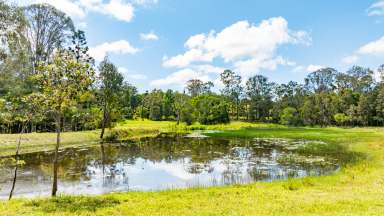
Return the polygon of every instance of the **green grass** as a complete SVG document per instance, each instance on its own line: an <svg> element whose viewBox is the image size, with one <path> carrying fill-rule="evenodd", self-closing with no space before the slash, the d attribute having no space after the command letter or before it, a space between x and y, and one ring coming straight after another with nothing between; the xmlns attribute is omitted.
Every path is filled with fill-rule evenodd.
<svg viewBox="0 0 384 216"><path fill-rule="evenodd" d="M7 215L383 215L384 208L384 129L374 128L355 128L351 129L331 128L288 128L268 125L268 128L253 128L225 131L221 133L213 134L213 136L232 137L283 137L297 139L321 140L331 144L340 145L349 150L365 155L365 159L355 163L347 164L338 172L330 176L310 177L265 183L252 183L254 184L179 190L172 190L157 192L139 192L117 193L95 196L65 196L52 199L46 198L29 200L25 199L17 199L10 202L0 202L0 215ZM228 126L218 126L227 129L233 129Z"/></svg>

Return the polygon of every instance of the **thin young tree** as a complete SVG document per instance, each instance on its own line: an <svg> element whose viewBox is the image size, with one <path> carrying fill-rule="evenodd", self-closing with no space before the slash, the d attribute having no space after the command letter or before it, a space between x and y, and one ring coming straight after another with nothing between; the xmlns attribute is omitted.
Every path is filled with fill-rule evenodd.
<svg viewBox="0 0 384 216"><path fill-rule="evenodd" d="M100 63L99 68L100 76L99 74L100 84L100 90L102 106L103 114L102 124L102 128L100 136L100 139L103 139L105 131L105 127L109 124L111 111L118 101L118 92L122 89L124 77L120 72L119 74L117 67L113 63L109 61L108 57L105 57L103 61Z"/></svg>
<svg viewBox="0 0 384 216"><path fill-rule="evenodd" d="M41 105L43 99L40 94L36 93L32 93L23 97L22 97L20 101L14 102L15 105L14 114L17 115L17 119L21 122L21 129L18 140L15 155L15 161L14 178L13 178L11 190L9 194L9 200L11 200L13 196L14 191L17 179L17 175L20 163L19 156L21 145L21 143L22 137L25 132L27 126L29 122L31 122L33 118L40 114L42 109L39 109L39 105Z"/></svg>
<svg viewBox="0 0 384 216"><path fill-rule="evenodd" d="M46 112L52 115L54 122L57 134L53 165L53 177L52 196L56 196L58 187L57 183L58 177L58 155L61 141L62 121L65 111L76 103L81 95L89 89L93 82L94 70L89 64L85 63L77 62L73 55L65 49L54 54L53 63L38 66L36 75L34 76L37 81L41 93L44 98L44 104L46 108Z"/></svg>

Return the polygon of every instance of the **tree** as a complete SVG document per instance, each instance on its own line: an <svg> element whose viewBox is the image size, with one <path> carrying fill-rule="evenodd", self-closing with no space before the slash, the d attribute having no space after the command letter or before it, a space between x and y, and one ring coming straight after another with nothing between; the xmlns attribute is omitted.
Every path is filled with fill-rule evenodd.
<svg viewBox="0 0 384 216"><path fill-rule="evenodd" d="M257 75L248 79L246 83L246 93L250 101L249 114L251 120L259 120L264 119L269 116L269 111L272 106L272 99L273 93L274 83L268 81L266 77L261 75Z"/></svg>
<svg viewBox="0 0 384 216"><path fill-rule="evenodd" d="M292 107L287 107L283 109L283 110L280 114L280 123L286 125L298 125L299 123L299 118L298 113L296 109Z"/></svg>
<svg viewBox="0 0 384 216"><path fill-rule="evenodd" d="M130 84L125 82L122 87L120 93L119 97L119 102L121 113L123 118L128 119L132 119L134 116L134 112L136 108L140 105L140 95L139 97L138 91L136 87Z"/></svg>
<svg viewBox="0 0 384 216"><path fill-rule="evenodd" d="M42 115L41 110L38 105L42 103L42 99L43 99L40 94L36 94L32 93L32 94L24 96L23 98L20 98L20 101L15 102L17 105L15 111L14 109L14 114L17 115L17 119L22 122L21 125L21 129L15 154L15 163L14 176L10 193L9 194L9 200L11 200L13 195L14 190L16 185L18 168L21 163L19 160L19 155L21 144L22 135L25 133L25 130L28 123L35 117L37 117L37 115Z"/></svg>
<svg viewBox="0 0 384 216"><path fill-rule="evenodd" d="M190 95L193 97L206 93L208 93L210 92L212 87L213 87L213 83L209 81L208 82L204 82L198 79L192 79L188 81L186 85L188 86L186 87Z"/></svg>
<svg viewBox="0 0 384 216"><path fill-rule="evenodd" d="M173 110L175 111L177 119L177 125L179 125L180 121L185 122L189 125L193 123L193 120L192 115L193 109L190 103L190 101L189 96L183 93L176 92L173 105Z"/></svg>
<svg viewBox="0 0 384 216"><path fill-rule="evenodd" d="M384 64L383 64L379 66L377 70L379 74L380 80L380 82L384 82Z"/></svg>
<svg viewBox="0 0 384 216"><path fill-rule="evenodd" d="M71 19L71 18L64 13L51 6L47 4L33 4L24 8L24 13L26 17L28 23L28 27L26 32L26 36L29 42L29 47L32 63L35 68L41 62L47 62L50 58L55 49L64 47L63 46L67 43L69 39L73 34L75 28Z"/></svg>
<svg viewBox="0 0 384 216"><path fill-rule="evenodd" d="M374 82L373 76L373 72L371 69L358 66L353 66L352 68L347 71L347 73L350 77L350 85L352 89L354 92L365 93L371 90L372 90Z"/></svg>
<svg viewBox="0 0 384 216"><path fill-rule="evenodd" d="M110 116L112 108L116 106L117 98L119 92L122 88L124 78L121 73L119 73L117 68L114 64L109 61L108 57L105 57L103 61L99 64L99 71L100 73L99 78L101 83L100 88L101 100L103 113L102 128L100 138L103 139L105 128L110 121Z"/></svg>
<svg viewBox="0 0 384 216"><path fill-rule="evenodd" d="M335 69L331 68L323 68L309 74L305 79L305 87L309 90L316 93L325 92L329 92L334 90L336 86L335 87L335 83L336 77L338 73Z"/></svg>
<svg viewBox="0 0 384 216"><path fill-rule="evenodd" d="M56 142L54 158L53 179L52 196L56 196L57 190L58 155L61 140L60 136L62 128L62 119L65 112L71 105L76 103L80 95L89 89L93 82L94 71L90 65L77 62L69 52L64 50L65 51L58 51L53 58L53 62L47 65L42 64L37 67L37 74L33 77L37 80L41 93L41 97L44 98L44 103L40 104L54 119L57 137Z"/></svg>
<svg viewBox="0 0 384 216"><path fill-rule="evenodd" d="M334 119L338 125L344 125L349 119L349 117L343 113L337 113L334 115Z"/></svg>
<svg viewBox="0 0 384 216"><path fill-rule="evenodd" d="M225 100L224 101L222 96L220 96L213 94L204 94L206 95L202 95L194 97L191 102L193 106L195 111L194 112L195 119L202 124L208 124L227 123L230 121L229 118L228 105L226 101Z"/></svg>
<svg viewBox="0 0 384 216"><path fill-rule="evenodd" d="M221 80L224 85L224 89L222 91L223 95L224 95L230 100L232 104L235 104L236 110L236 118L238 121L239 117L239 111L240 101L243 90L243 88L241 84L241 76L235 74L233 71L229 70L225 70L224 72L220 74L220 76Z"/></svg>
<svg viewBox="0 0 384 216"><path fill-rule="evenodd" d="M74 32L71 38L72 45L68 48L70 52L72 52L77 62L84 62L92 64L94 63L94 59L88 54L89 49L87 45L86 37L85 36L85 32L81 30L78 30Z"/></svg>

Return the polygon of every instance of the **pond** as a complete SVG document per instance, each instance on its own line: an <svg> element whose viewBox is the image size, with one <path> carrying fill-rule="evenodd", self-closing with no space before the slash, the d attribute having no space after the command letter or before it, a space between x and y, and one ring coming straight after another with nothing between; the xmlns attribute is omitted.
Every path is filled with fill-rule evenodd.
<svg viewBox="0 0 384 216"><path fill-rule="evenodd" d="M296 149L304 145L310 145L313 141L277 139L234 139L212 138L156 138L134 143L125 143L97 145L85 148L68 148L60 151L59 184L59 193L70 194L99 194L111 192L130 191L148 191L179 188L200 187L246 183L258 181L271 181L281 179L328 174L338 169L340 165L337 158L316 156L317 155L306 156L298 155ZM50 194L52 181L51 180L53 152L39 152L21 155L21 159L26 163L19 170L15 193L15 197L25 197L46 196ZM13 178L13 167L3 167L0 171L0 198L7 198Z"/></svg>

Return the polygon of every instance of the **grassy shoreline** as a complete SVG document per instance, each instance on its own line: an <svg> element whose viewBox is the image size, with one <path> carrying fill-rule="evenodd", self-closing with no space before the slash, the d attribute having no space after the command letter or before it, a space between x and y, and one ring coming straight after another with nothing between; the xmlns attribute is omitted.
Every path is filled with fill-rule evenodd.
<svg viewBox="0 0 384 216"><path fill-rule="evenodd" d="M240 123L234 125L220 126L209 126L203 129L219 129L224 131L220 133L211 134L212 136L231 137L283 137L287 138L319 140L345 146L350 150L362 153L368 157L356 163L344 166L340 171L330 176L310 177L265 183L259 182L254 184L163 191L157 192L138 192L116 193L94 196L65 196L54 199L45 198L29 200L25 199L17 199L10 202L0 201L0 214L5 215L125 215L381 215L384 210L384 156L384 128L354 128L350 129L334 128L288 128L268 125L242 126L247 128L240 129Z"/></svg>

